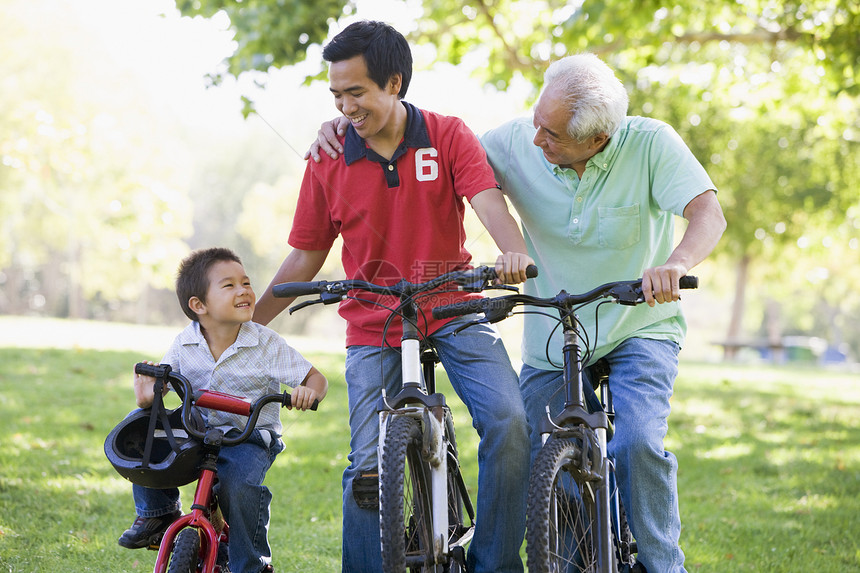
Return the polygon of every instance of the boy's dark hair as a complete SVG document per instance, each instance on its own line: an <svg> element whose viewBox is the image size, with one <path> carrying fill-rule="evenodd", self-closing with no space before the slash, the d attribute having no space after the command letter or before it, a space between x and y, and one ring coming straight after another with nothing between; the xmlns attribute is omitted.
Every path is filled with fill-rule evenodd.
<svg viewBox="0 0 860 573"><path fill-rule="evenodd" d="M360 21L349 25L326 45L323 51L323 58L328 62L338 62L362 55L366 62L369 77L383 90L393 75L400 74L402 79L398 97L404 99L411 79L413 61L410 47L404 36L391 26L380 21Z"/></svg>
<svg viewBox="0 0 860 573"><path fill-rule="evenodd" d="M194 251L181 262L177 273L176 284L176 293L183 312L193 321L198 320L198 315L189 308L189 301L193 296L205 303L209 284L208 272L214 264L224 261L232 261L242 264L241 259L231 249L216 247L214 248L202 249Z"/></svg>

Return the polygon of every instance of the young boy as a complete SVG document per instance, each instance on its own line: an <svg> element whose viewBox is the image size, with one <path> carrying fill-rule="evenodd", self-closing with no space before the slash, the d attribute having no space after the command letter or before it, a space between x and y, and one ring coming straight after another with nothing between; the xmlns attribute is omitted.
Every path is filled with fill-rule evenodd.
<svg viewBox="0 0 860 573"><path fill-rule="evenodd" d="M227 248L211 248L194 252L180 264L175 289L182 309L192 321L176 338L162 361L190 380L196 391L207 389L256 399L265 394L278 392L281 384L293 387L291 406L304 411L327 394L327 379L274 331L251 321L257 299L239 257ZM218 462L219 502L230 528L229 559L231 570L238 573L273 572L267 535L271 494L262 482L276 455L284 449L278 405L265 407L250 439L244 443L222 449ZM133 485L133 491L138 519L119 539L119 545L131 549L145 547L180 515L179 489L159 490ZM208 423L227 432L243 429L246 417L211 410L208 414ZM154 378L135 374L134 388L139 408L151 407L154 399Z"/></svg>

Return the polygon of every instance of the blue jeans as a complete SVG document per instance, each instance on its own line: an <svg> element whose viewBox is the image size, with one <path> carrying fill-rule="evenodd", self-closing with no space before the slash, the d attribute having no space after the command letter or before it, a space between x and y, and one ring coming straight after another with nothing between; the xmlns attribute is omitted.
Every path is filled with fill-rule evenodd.
<svg viewBox="0 0 860 573"><path fill-rule="evenodd" d="M670 401L677 372L679 347L674 342L631 337L606 356L611 369L609 381L616 413L614 435L608 446L609 454L615 460L617 481L622 501L627 510L630 526L638 546L638 559L649 572L672 573L684 572L684 555L679 546L680 528L677 488L677 462L675 456L663 448L663 441L667 432ZM547 371L524 365L520 374L520 385L531 426L532 457L536 455L542 440L535 427L538 420L545 416L545 407L549 403L551 413L556 414L563 408L564 399L562 371Z"/></svg>
<svg viewBox="0 0 860 573"><path fill-rule="evenodd" d="M262 485L265 475L276 457L285 447L280 439L272 438L267 446L259 430L255 430L247 441L237 445L222 448L217 462L218 482L214 489L218 497L220 507L229 526L229 559L231 571L238 573L256 573L271 562L271 551L267 537L272 496L268 488ZM181 509L178 489L157 490L133 484L133 491L137 515L141 517L158 517Z"/></svg>
<svg viewBox="0 0 860 573"><path fill-rule="evenodd" d="M469 318L462 318L448 323L431 336L453 387L468 409L480 439L478 450L479 474L476 527L467 558L469 572L522 572L524 567L518 554L524 535L529 453L528 427L517 378L501 339L495 329L486 325L471 326L454 336L453 331ZM363 573L381 571L381 559L378 510L360 509L353 498L352 480L362 472L377 472L378 419L376 405L384 385L388 395L393 396L401 386L401 364L399 351L368 346L348 347L346 362L346 379L348 388L351 436L350 464L343 475L343 571Z"/></svg>

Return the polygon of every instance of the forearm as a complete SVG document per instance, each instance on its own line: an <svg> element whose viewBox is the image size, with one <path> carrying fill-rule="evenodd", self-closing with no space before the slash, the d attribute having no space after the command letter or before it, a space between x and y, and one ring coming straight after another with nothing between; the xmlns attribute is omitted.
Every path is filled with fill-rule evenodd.
<svg viewBox="0 0 860 573"><path fill-rule="evenodd" d="M328 382L325 376L313 366L311 370L308 374L302 384L315 392L318 400L322 401L327 394L328 386Z"/></svg>
<svg viewBox="0 0 860 573"><path fill-rule="evenodd" d="M692 200L685 211L685 216L688 220L688 226L681 240L666 262L667 265L681 265L688 271L703 261L714 250L726 228L726 221L713 191L709 191Z"/></svg>
<svg viewBox="0 0 860 573"><path fill-rule="evenodd" d="M306 410L313 407L314 402L321 402L327 393L328 383L324 375L312 366L311 369L299 386L293 389L290 407L302 410Z"/></svg>
<svg viewBox="0 0 860 573"><path fill-rule="evenodd" d="M272 294L272 287L283 282L304 281L311 281L323 265L329 250L315 251L309 251L294 249L285 259L267 288L261 295L256 304L253 319L256 323L266 325L291 304L294 298L275 298Z"/></svg>
<svg viewBox="0 0 860 573"><path fill-rule="evenodd" d="M651 307L655 304L678 300L680 296L679 279L701 262L712 252L726 227L726 223L714 191L707 191L693 199L685 208L684 215L688 222L688 226L681 241L663 265L646 269L643 273L642 287L645 300Z"/></svg>
<svg viewBox="0 0 860 573"><path fill-rule="evenodd" d="M502 194L498 189L488 189L473 197L471 203L479 219L487 230L497 246L502 253L512 252L525 254L527 250L526 245L519 227L509 210Z"/></svg>

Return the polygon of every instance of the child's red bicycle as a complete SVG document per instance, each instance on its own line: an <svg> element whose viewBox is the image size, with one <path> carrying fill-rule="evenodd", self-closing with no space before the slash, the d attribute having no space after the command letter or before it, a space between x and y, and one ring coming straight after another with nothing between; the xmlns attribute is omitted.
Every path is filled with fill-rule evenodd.
<svg viewBox="0 0 860 573"><path fill-rule="evenodd" d="M240 444L251 436L263 407L272 403L279 403L284 407L291 406L290 392L265 395L252 403L240 397L209 391L194 393L191 383L182 375L172 371L170 366L137 363L134 372L156 378L154 390L155 400L152 407L129 416L114 428L105 441L105 453L116 470L129 481L147 487L163 489L182 486L197 480L197 486L190 512L180 517L168 527L158 545L151 545L149 549L159 549L153 573L229 573L226 548L229 537L229 526L222 516L213 488L217 481L216 464L222 447ZM241 415L248 418L245 427L237 437L226 437L221 429L206 427L194 406ZM182 407L172 411L164 409L161 397L164 384L170 384L182 400ZM311 409L316 410L316 401Z"/></svg>

